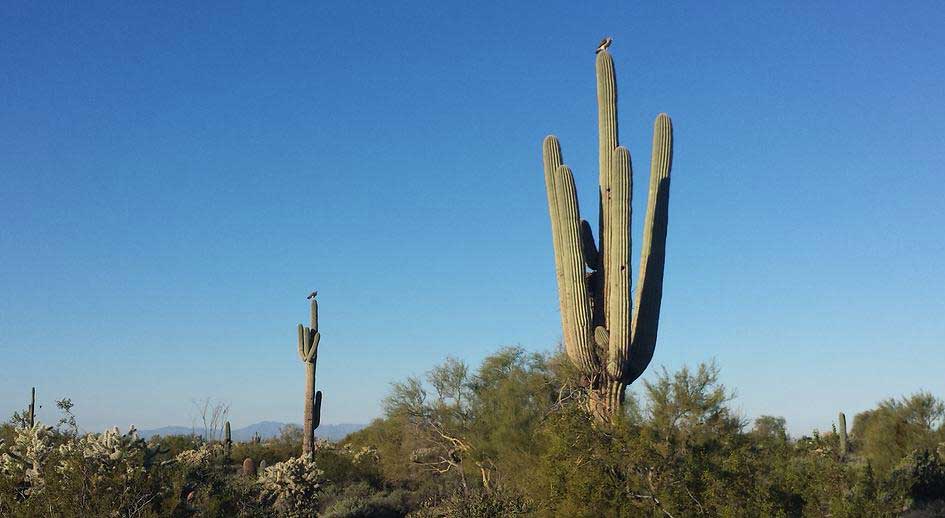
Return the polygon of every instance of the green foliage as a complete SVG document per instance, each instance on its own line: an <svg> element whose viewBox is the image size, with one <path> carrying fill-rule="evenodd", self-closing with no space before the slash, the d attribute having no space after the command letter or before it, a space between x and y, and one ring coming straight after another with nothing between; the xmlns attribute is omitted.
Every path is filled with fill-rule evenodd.
<svg viewBox="0 0 945 518"><path fill-rule="evenodd" d="M451 513L484 494L517 494L529 497L528 514L535 516L600 516L603 509L610 516L893 516L907 508L935 505L937 474L929 462L914 461L899 471L902 483L874 467L880 461L862 452L844 460L839 456L839 436L831 432L793 440L787 433L783 417L759 416L750 430L729 405L733 395L719 382L719 369L713 363L671 373L664 369L645 382L639 397L628 397L619 419L604 425L587 413L587 389L566 357L535 355L511 347L486 358L477 370L450 359L426 375L395 384L386 403L386 417L346 439L351 444L376 446L381 474L386 482L408 489L427 503L421 512L439 512L449 501ZM935 398L908 398L905 422L926 423L908 444L933 444L937 439Z"/></svg>
<svg viewBox="0 0 945 518"><path fill-rule="evenodd" d="M431 500L425 503L421 509L409 516L413 518L502 518L512 516L523 516L529 514L532 510L530 502L520 495L506 491L476 491L467 494L455 493L441 500Z"/></svg>
<svg viewBox="0 0 945 518"><path fill-rule="evenodd" d="M333 490L324 498L329 502L319 516L326 518L359 518L363 517L384 518L393 518L405 516L411 508L408 492L402 489L390 490L378 489L366 482L359 482L346 486L333 486Z"/></svg>
<svg viewBox="0 0 945 518"><path fill-rule="evenodd" d="M945 443L945 403L928 392L920 392L908 397L898 399L888 399L880 403L877 408L855 415L852 431L852 442L853 451L863 457L869 458L877 472L887 474L904 458L917 449L922 450L935 451L939 443Z"/></svg>
<svg viewBox="0 0 945 518"><path fill-rule="evenodd" d="M485 359L476 369L451 358L424 375L394 384L384 406L385 416L339 443L318 442L311 457L300 458L302 428L289 426L276 439L232 444L232 459L252 458L259 464L258 477L242 476L240 466L228 460L222 444L187 435L139 440L134 431L75 435L66 420L59 428L0 425L0 516L181 516L482 517L527 516L596 517L600 516L841 517L940 516L945 509L945 448L942 401L926 393L884 402L856 417L847 456L841 456L838 433L814 433L793 440L782 417L760 416L749 430L731 407L732 394L720 381L719 368L713 364L653 372L610 423L599 422L588 410L589 389L567 356L528 353L519 348L505 348Z"/></svg>

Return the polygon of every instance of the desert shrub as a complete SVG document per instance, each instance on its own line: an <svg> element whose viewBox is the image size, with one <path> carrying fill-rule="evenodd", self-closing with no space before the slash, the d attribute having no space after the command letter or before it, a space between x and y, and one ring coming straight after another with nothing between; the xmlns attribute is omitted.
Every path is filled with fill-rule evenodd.
<svg viewBox="0 0 945 518"><path fill-rule="evenodd" d="M366 482L358 482L343 487L339 486L333 486L325 493L323 511L318 515L327 518L392 518L405 516L411 507L408 492L402 489L389 490L377 488Z"/></svg>
<svg viewBox="0 0 945 518"><path fill-rule="evenodd" d="M505 490L484 491L478 490L467 494L459 493L454 493L439 501L435 500L428 501L422 508L408 515L412 518L502 518L512 516L523 516L529 514L532 509L530 502L521 495Z"/></svg>

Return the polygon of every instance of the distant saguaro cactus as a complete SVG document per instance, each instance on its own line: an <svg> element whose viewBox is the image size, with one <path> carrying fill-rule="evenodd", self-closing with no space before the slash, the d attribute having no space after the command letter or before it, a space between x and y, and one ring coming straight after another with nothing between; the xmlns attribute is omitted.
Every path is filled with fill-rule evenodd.
<svg viewBox="0 0 945 518"><path fill-rule="evenodd" d="M35 387L31 387L31 401L28 408L28 419L29 427L32 428L35 423Z"/></svg>
<svg viewBox="0 0 945 518"><path fill-rule="evenodd" d="M306 374L306 382L303 419L303 433L302 456L311 456L314 450L315 440L314 431L319 427L322 396L321 391L315 391L315 375L317 359L317 352L320 336L318 329L318 307L316 299L317 292L313 292L310 296L311 327L306 327L301 324L298 325L298 354L305 366Z"/></svg>
<svg viewBox="0 0 945 518"><path fill-rule="evenodd" d="M840 411L838 418L839 453L841 459L846 457L848 449L848 442L846 422L845 414Z"/></svg>
<svg viewBox="0 0 945 518"><path fill-rule="evenodd" d="M251 458L245 458L242 464L242 475L247 477L256 475L257 469L254 460Z"/></svg>
<svg viewBox="0 0 945 518"><path fill-rule="evenodd" d="M597 53L596 64L599 128L599 246L595 243L590 224L580 216L574 177L570 168L563 163L559 141L551 134L543 142L544 171L551 222L564 345L568 356L585 376L589 391L588 410L599 420L608 421L622 406L626 387L642 374L652 359L656 343L662 295L673 135L670 118L664 113L655 119L647 211L645 216L642 250L635 301L631 302L630 234L631 224L632 171L629 150L618 143L617 100L613 60L605 48Z"/></svg>
<svg viewBox="0 0 945 518"><path fill-rule="evenodd" d="M231 426L229 421L226 421L224 428L224 456L229 459L232 448Z"/></svg>

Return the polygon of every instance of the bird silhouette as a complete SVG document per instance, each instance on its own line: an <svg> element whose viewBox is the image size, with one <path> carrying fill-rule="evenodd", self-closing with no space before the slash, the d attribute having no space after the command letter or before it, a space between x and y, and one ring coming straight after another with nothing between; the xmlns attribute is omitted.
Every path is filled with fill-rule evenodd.
<svg viewBox="0 0 945 518"><path fill-rule="evenodd" d="M613 41L611 37L606 37L601 40L601 41L595 52L595 54L600 52L606 49L611 45Z"/></svg>
<svg viewBox="0 0 945 518"><path fill-rule="evenodd" d="M307 298L310 299L314 299L317 295L317 291L313 291Z"/></svg>

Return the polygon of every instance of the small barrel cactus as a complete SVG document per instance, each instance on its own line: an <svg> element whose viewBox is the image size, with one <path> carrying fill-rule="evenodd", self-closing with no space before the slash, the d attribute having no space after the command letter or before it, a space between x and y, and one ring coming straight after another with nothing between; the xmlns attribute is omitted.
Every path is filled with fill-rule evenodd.
<svg viewBox="0 0 945 518"><path fill-rule="evenodd" d="M257 472L256 464L252 458L245 458L242 464L242 475L248 477L255 477Z"/></svg>

